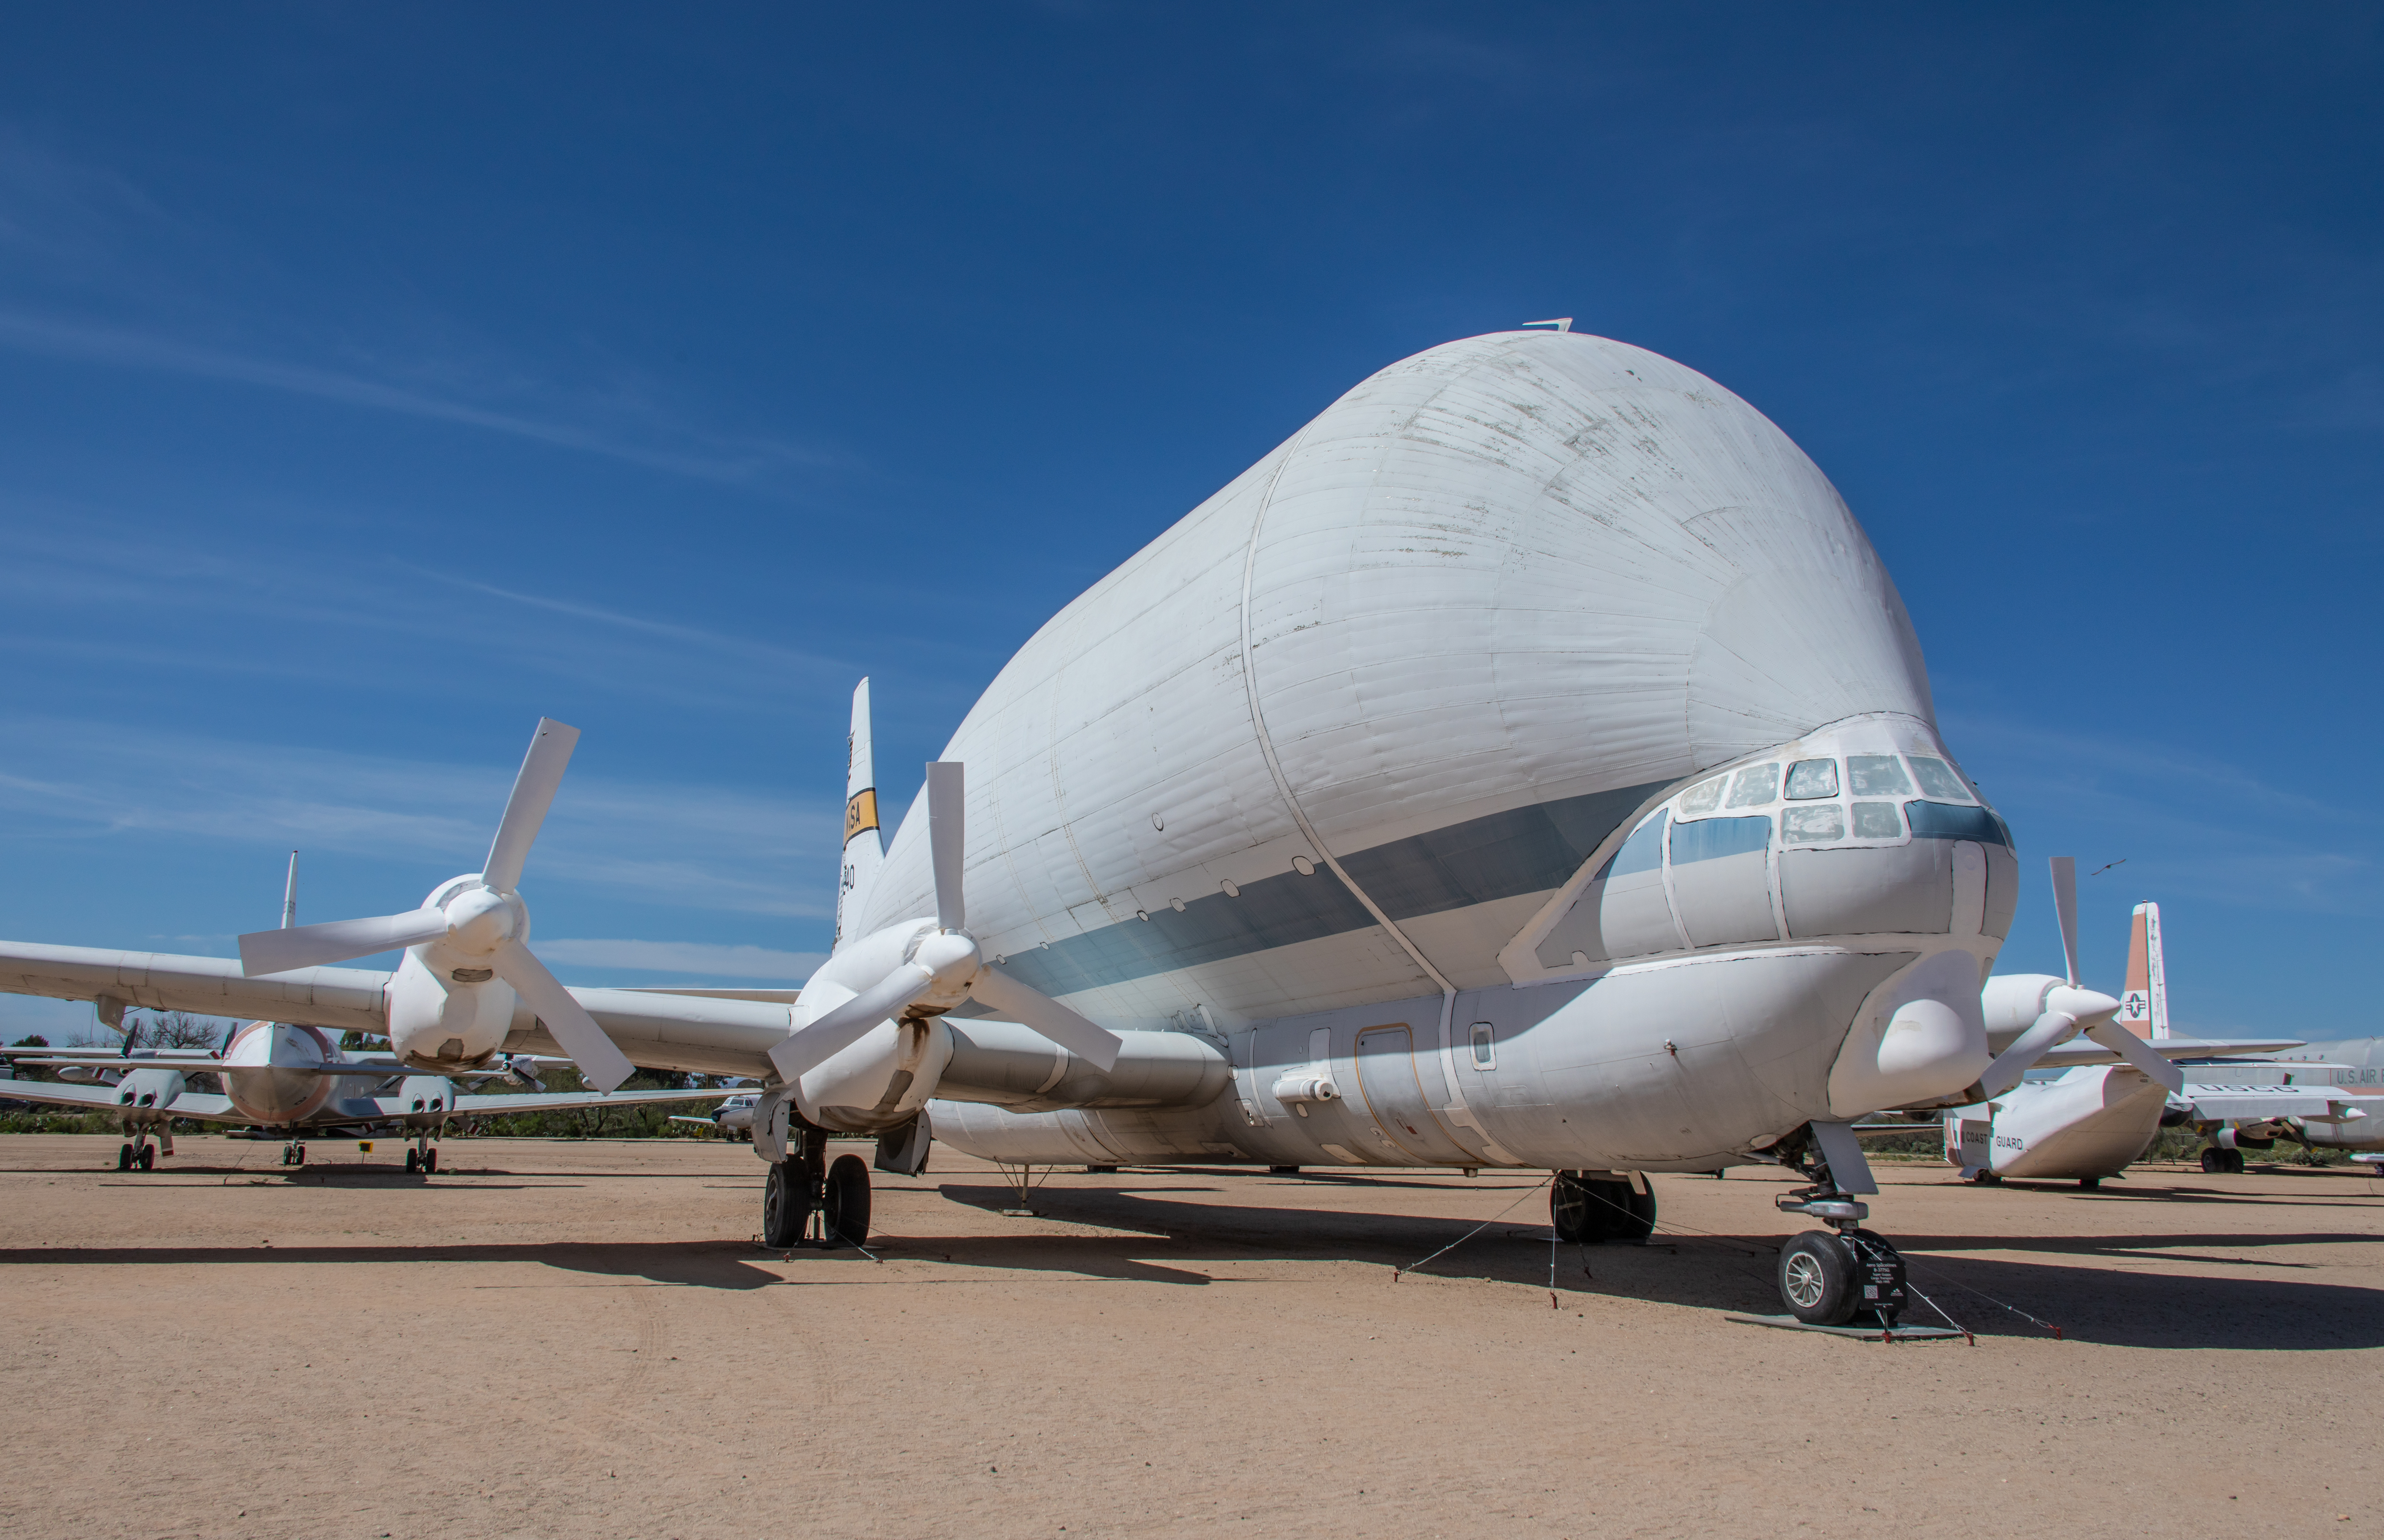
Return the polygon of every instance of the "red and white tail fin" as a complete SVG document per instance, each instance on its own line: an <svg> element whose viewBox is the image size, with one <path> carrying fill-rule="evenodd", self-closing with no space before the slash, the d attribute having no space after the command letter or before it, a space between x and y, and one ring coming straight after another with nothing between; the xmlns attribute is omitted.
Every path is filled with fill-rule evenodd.
<svg viewBox="0 0 2384 1540"><path fill-rule="evenodd" d="M874 774L868 679L864 677L854 690L848 746L848 794L837 910L837 942L839 946L847 931L847 920L882 863L883 851Z"/></svg>
<svg viewBox="0 0 2384 1540"><path fill-rule="evenodd" d="M2170 1036L2158 904L2147 902L2137 905L2133 914L2127 975L2121 1008L2114 1019L2115 1024L2141 1037L2161 1039Z"/></svg>

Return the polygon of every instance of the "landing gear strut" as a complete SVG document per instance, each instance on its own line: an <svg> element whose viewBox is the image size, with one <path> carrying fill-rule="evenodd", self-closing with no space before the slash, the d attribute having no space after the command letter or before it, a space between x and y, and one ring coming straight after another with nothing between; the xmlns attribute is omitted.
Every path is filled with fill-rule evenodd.
<svg viewBox="0 0 2384 1540"><path fill-rule="evenodd" d="M842 1155L830 1163L826 1157L826 1130L798 1124L790 1130L788 1159L770 1165L764 1189L763 1244L776 1248L812 1246L826 1248L861 1245L866 1240L871 1214L871 1187L867 1163L857 1155Z"/></svg>
<svg viewBox="0 0 2384 1540"><path fill-rule="evenodd" d="M1558 1171L1550 1191L1551 1220L1559 1240L1573 1244L1643 1243L1652 1233L1657 1216L1656 1198L1645 1177L1576 1171Z"/></svg>
<svg viewBox="0 0 2384 1540"><path fill-rule="evenodd" d="M1781 1160L1806 1174L1812 1185L1778 1197L1775 1203L1784 1211L1804 1213L1830 1223L1835 1232L1817 1231L1798 1235L1782 1249L1778 1277L1782 1298L1798 1322L1837 1327L1867 1312L1884 1329L1892 1329L1907 1302L1906 1266L1900 1255L1887 1239L1860 1226L1869 1208L1838 1187L1818 1146L1804 1133L1793 1149L1783 1140Z"/></svg>

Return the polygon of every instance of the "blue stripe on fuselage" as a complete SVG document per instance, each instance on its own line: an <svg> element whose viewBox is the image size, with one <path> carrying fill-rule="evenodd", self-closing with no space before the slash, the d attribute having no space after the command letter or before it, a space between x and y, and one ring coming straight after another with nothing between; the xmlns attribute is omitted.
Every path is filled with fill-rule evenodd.
<svg viewBox="0 0 2384 1540"><path fill-rule="evenodd" d="M1119 922L1003 959L1003 969L1049 995L1059 996L1366 928L1374 923L1371 914L1328 866L1309 875L1286 873L1242 885L1238 898L1217 892L1150 913L1148 919ZM1396 921L1555 888L1571 877L1622 820L1671 782L1657 782L1509 810L1372 848L1340 858L1350 877Z"/></svg>

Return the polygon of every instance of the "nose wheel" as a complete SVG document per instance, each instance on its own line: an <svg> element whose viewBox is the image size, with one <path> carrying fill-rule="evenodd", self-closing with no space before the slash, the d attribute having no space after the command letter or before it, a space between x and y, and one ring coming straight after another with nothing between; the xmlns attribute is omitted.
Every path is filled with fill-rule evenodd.
<svg viewBox="0 0 2384 1540"><path fill-rule="evenodd" d="M1781 1156L1813 1183L1775 1198L1777 1208L1824 1221L1832 1230L1798 1234L1782 1248L1777 1280L1782 1300L1796 1320L1807 1325L1844 1326L1865 1315L1883 1329L1893 1329L1907 1302L1906 1265L1898 1250L1881 1236L1861 1227L1869 1208L1838 1186L1818 1147L1802 1142Z"/></svg>

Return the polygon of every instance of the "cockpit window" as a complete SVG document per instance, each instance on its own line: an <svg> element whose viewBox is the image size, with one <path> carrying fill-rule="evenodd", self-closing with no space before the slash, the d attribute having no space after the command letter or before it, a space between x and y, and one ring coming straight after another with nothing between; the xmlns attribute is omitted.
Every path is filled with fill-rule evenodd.
<svg viewBox="0 0 2384 1540"><path fill-rule="evenodd" d="M1719 776L1695 786L1681 796L1679 806L1682 813L1691 815L1710 813L1718 809L1728 776Z"/></svg>
<svg viewBox="0 0 2384 1540"><path fill-rule="evenodd" d="M1673 825L1670 857L1674 867L1732 855L1764 851L1769 844L1772 822L1769 814L1745 817L1705 819Z"/></svg>
<svg viewBox="0 0 2384 1540"><path fill-rule="evenodd" d="M1900 838L1905 832L1895 803L1877 801L1858 801L1852 804L1854 834L1856 838Z"/></svg>
<svg viewBox="0 0 2384 1540"><path fill-rule="evenodd" d="M1774 762L1747 767L1738 772L1732 783L1727 804L1731 809L1764 805L1777 800L1780 764Z"/></svg>
<svg viewBox="0 0 2384 1540"><path fill-rule="evenodd" d="M1838 804L1833 802L1817 806L1788 808L1783 814L1783 842L1788 844L1830 842L1844 839L1845 827L1843 813Z"/></svg>
<svg viewBox="0 0 2384 1540"><path fill-rule="evenodd" d="M1989 811L1976 805L1952 805L1918 800L1906 805L1915 837L1976 841L1984 844L2007 844L2007 839L2000 822Z"/></svg>
<svg viewBox="0 0 2384 1540"><path fill-rule="evenodd" d="M1620 876L1657 869L1661 864L1667 815L1660 810L1631 834L1600 877Z"/></svg>
<svg viewBox="0 0 2384 1540"><path fill-rule="evenodd" d="M1907 757L1912 771L1924 796L1968 802L1974 800L1959 776L1943 759L1915 755Z"/></svg>
<svg viewBox="0 0 2384 1540"><path fill-rule="evenodd" d="M1786 786L1787 800L1797 801L1833 797L1838 794L1839 783L1836 763L1833 759L1818 759L1797 762L1790 767Z"/></svg>
<svg viewBox="0 0 2384 1540"><path fill-rule="evenodd" d="M1914 790L1897 758L1893 755L1849 755L1847 761L1852 791L1856 796L1908 795Z"/></svg>

